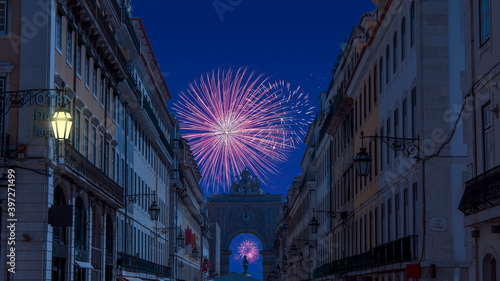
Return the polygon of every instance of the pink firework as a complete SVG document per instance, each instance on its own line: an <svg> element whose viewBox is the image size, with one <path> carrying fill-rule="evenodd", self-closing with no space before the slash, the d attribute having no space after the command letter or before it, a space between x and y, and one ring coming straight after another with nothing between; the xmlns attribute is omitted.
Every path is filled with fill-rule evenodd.
<svg viewBox="0 0 500 281"><path fill-rule="evenodd" d="M253 263L255 261L260 258L259 250L260 250L256 242L251 240L246 240L242 242L242 244L237 247L237 258L243 260L245 255L249 263Z"/></svg>
<svg viewBox="0 0 500 281"><path fill-rule="evenodd" d="M312 111L308 101L308 96L298 90L290 90L290 85L283 82L270 83L266 77L252 73L248 73L246 69L240 69L236 71L231 70L225 71L218 70L201 76L200 80L189 85L188 89L180 94L180 101L174 105L182 130L183 137L189 140L194 156L198 163L203 177L202 182L206 187L217 193L221 187L224 192L229 188L232 177L236 176L246 167L264 182L269 175L278 173L279 163L286 161L289 152L294 148L296 143L305 132L303 128L308 125L308 119L312 119Z"/></svg>

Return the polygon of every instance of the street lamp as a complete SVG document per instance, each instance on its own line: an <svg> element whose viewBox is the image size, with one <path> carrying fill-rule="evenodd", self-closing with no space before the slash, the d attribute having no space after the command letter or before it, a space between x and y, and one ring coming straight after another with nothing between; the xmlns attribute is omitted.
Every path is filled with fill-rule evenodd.
<svg viewBox="0 0 500 281"><path fill-rule="evenodd" d="M309 225L310 227L311 233L315 234L318 233L319 223L316 217L314 215Z"/></svg>
<svg viewBox="0 0 500 281"><path fill-rule="evenodd" d="M357 173L360 176L367 176L369 173L371 165L372 160L370 156L366 151L366 147L361 147L359 152L356 156L354 160L355 165Z"/></svg>
<svg viewBox="0 0 500 281"><path fill-rule="evenodd" d="M73 122L71 115L69 112L63 110L55 113L51 121L52 126L55 137L55 139L60 140L67 140L69 137L71 130Z"/></svg>
<svg viewBox="0 0 500 281"><path fill-rule="evenodd" d="M184 245L183 246L184 242L184 238L185 240L182 230L182 228L179 234L176 239L177 239L178 248L179 247L183 247Z"/></svg>
<svg viewBox="0 0 500 281"><path fill-rule="evenodd" d="M297 248L295 244L296 243L293 243L290 249L290 253L294 256L298 255L297 254L298 249Z"/></svg>
<svg viewBox="0 0 500 281"><path fill-rule="evenodd" d="M346 220L348 216L348 212L346 211L339 212L322 210L316 210L313 208L313 218L312 218L310 223L309 224L311 232L311 233L316 234L318 233L319 223L315 215L314 214L317 213L324 213L329 214L332 218L336 216L337 214L341 214L340 215L341 220Z"/></svg>
<svg viewBox="0 0 500 281"><path fill-rule="evenodd" d="M403 138L384 136L365 136L362 131L360 137L362 141L366 138L370 140L379 140L384 143L390 148L394 151L401 151L405 157L412 158L418 161L420 160L419 139L417 138ZM371 159L370 155L366 152L366 148L361 147L359 152L356 156L354 160L358 176L367 176L369 172L371 164Z"/></svg>
<svg viewBox="0 0 500 281"><path fill-rule="evenodd" d="M198 251L196 247L195 245L195 247L192 251L192 257L195 259L197 259Z"/></svg>
<svg viewBox="0 0 500 281"><path fill-rule="evenodd" d="M156 201L153 201L151 205L148 210L148 212L150 216L153 221L157 221L159 217L160 211L160 209Z"/></svg>

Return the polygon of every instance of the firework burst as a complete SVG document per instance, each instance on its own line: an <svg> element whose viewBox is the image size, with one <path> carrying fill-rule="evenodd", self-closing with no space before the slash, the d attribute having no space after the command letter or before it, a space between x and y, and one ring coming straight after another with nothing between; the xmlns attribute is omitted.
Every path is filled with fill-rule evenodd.
<svg viewBox="0 0 500 281"><path fill-rule="evenodd" d="M244 240L237 248L237 254L236 258L239 259L243 260L245 256L249 262L249 263L253 263L255 261L260 257L258 244L254 241L250 240Z"/></svg>
<svg viewBox="0 0 500 281"><path fill-rule="evenodd" d="M279 164L285 161L289 153L301 139L305 133L305 129L312 118L313 108L309 104L308 95L301 92L300 88L292 89L288 83L280 82L270 83L268 78L240 68L236 71L231 70L225 71L218 70L201 76L200 80L190 84L188 89L180 94L180 100L174 106L179 118L183 137L188 139L203 176L202 184L216 193L221 187L224 192L229 188L232 177L236 176L246 167L264 182L270 174L277 174Z"/></svg>

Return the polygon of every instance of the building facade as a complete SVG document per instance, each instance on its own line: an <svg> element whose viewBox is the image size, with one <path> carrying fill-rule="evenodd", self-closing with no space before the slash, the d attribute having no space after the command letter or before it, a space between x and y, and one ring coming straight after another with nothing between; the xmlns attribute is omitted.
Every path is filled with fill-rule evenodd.
<svg viewBox="0 0 500 281"><path fill-rule="evenodd" d="M499 256L500 235L500 200L499 186L500 178L500 159L498 142L493 141L499 138L499 84L500 80L499 69L500 56L498 51L500 47L496 39L500 37L500 31L498 27L498 15L500 11L500 4L496 1L464 1L464 14L462 19L464 23L464 39L466 52L465 69L461 86L466 106L463 113L464 123L464 139L467 144L467 171L465 181L465 187L459 208L465 214L464 224L467 230L467 244L471 245L467 253L471 261L468 272L471 280L499 280L500 276Z"/></svg>
<svg viewBox="0 0 500 281"><path fill-rule="evenodd" d="M313 275L313 280L407 280L413 278L420 280L469 280L467 237L462 223L463 215L457 208L463 191L463 182L467 167L466 160L467 151L458 117L463 104L459 94L466 51L463 38L463 2L439 1L382 1L373 1L377 10L363 15L344 44L335 64L332 81L327 92L321 95L317 118L309 130L306 142L313 138L314 145L308 145L305 157L310 157L316 172L315 191L316 197L312 202L319 224L315 238L318 245L318 254ZM366 175L358 175L354 160L363 147L371 159L371 166ZM331 161L324 162L327 141L332 146ZM329 176L329 182L323 185L321 178ZM330 200L323 200L325 194L329 194ZM290 210L292 222L296 215ZM293 237L287 237L287 242L293 241ZM322 213L327 216L318 220Z"/></svg>
<svg viewBox="0 0 500 281"><path fill-rule="evenodd" d="M193 230L189 240L200 252L201 257L208 256L207 221L201 216L203 197L198 184L200 177L186 141L180 138L178 124L166 106L170 96L142 22L131 15L132 8L129 1L74 0L0 1L0 89L2 93L2 145L1 158L5 172L16 173L15 260L2 254L12 246L4 232L0 235L1 261L0 280L165 280L182 275L187 280L195 280L204 260L190 258L185 241L178 244L178 236L188 229ZM69 138L64 141L55 140L50 123L53 113L62 109L71 113L73 124ZM7 197L7 188L1 188L2 196L0 225L4 230L12 217ZM183 270L172 272L171 268L182 261L187 263ZM172 194L187 193L187 198L173 200ZM6 259L16 262L9 266Z"/></svg>

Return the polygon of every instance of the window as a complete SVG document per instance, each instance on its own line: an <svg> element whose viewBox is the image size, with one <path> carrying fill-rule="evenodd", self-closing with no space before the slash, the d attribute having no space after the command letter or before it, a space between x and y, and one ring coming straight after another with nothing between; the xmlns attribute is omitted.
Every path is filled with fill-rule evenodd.
<svg viewBox="0 0 500 281"><path fill-rule="evenodd" d="M497 275L496 271L497 265L496 260L491 254L487 254L484 258L482 264L483 281L497 281Z"/></svg>
<svg viewBox="0 0 500 281"><path fill-rule="evenodd" d="M100 105L103 109L104 108L105 94L105 81L104 76L101 76L100 83Z"/></svg>
<svg viewBox="0 0 500 281"><path fill-rule="evenodd" d="M358 111L359 123L359 127L361 127L362 121L362 103L361 92L359 95Z"/></svg>
<svg viewBox="0 0 500 281"><path fill-rule="evenodd" d="M409 218L409 212L408 193L408 188L405 188L403 192L403 212L404 212L403 216L404 230L403 228L404 233L404 237L406 237L409 233L409 226L408 222Z"/></svg>
<svg viewBox="0 0 500 281"><path fill-rule="evenodd" d="M106 140L104 152L104 171L107 177L108 175L109 177L109 152L110 142L107 140Z"/></svg>
<svg viewBox="0 0 500 281"><path fill-rule="evenodd" d="M399 137L399 133L398 135L399 129L399 112L397 108L394 112L394 137ZM394 154L395 159L398 155L398 153L397 149L394 153Z"/></svg>
<svg viewBox="0 0 500 281"><path fill-rule="evenodd" d="M73 36L72 31L68 26L67 31L67 36L66 55L66 61L71 67L72 65L72 58L73 52L72 54L73 49L72 44L73 40Z"/></svg>
<svg viewBox="0 0 500 281"><path fill-rule="evenodd" d="M387 216L388 214L387 223L387 241L391 241L392 237L391 233L392 233L391 229L392 211L392 200L390 197L387 202Z"/></svg>
<svg viewBox="0 0 500 281"><path fill-rule="evenodd" d="M374 176L377 177L378 173L378 145L377 134L375 134L374 143Z"/></svg>
<svg viewBox="0 0 500 281"><path fill-rule="evenodd" d="M398 47L397 32L394 32L393 39L393 73L396 73L397 65L397 57Z"/></svg>
<svg viewBox="0 0 500 281"><path fill-rule="evenodd" d="M380 57L379 62L379 91L382 96L383 86L383 68L383 57Z"/></svg>
<svg viewBox="0 0 500 281"><path fill-rule="evenodd" d="M378 207L375 207L374 210L374 246L378 246L379 244L379 236L378 231L379 227L378 226L379 220Z"/></svg>
<svg viewBox="0 0 500 281"><path fill-rule="evenodd" d="M367 115L367 93L366 84L364 85L363 98L363 110L364 118L366 121Z"/></svg>
<svg viewBox="0 0 500 281"><path fill-rule="evenodd" d="M390 161L391 150L389 146L389 144L387 144L386 147L386 151L387 165L389 166L391 162ZM386 123L387 133L387 137L391 137L391 120L392 119L388 118Z"/></svg>
<svg viewBox="0 0 500 281"><path fill-rule="evenodd" d="M364 236L363 234L364 242L364 251L367 251L368 249L368 238L367 231L368 233L367 220L367 216L365 212L364 219Z"/></svg>
<svg viewBox="0 0 500 281"><path fill-rule="evenodd" d="M74 145L77 151L81 150L80 149L80 129L81 117L81 113L79 109L75 108L75 115L74 138Z"/></svg>
<svg viewBox="0 0 500 281"><path fill-rule="evenodd" d="M412 215L413 217L412 221L413 223L413 233L414 235L418 235L417 220L417 205L418 201L417 190L417 183L416 181L413 185L412 189L413 195Z"/></svg>
<svg viewBox="0 0 500 281"><path fill-rule="evenodd" d="M410 37L411 47L413 47L415 39L415 7L414 2L411 3L410 12Z"/></svg>
<svg viewBox="0 0 500 281"><path fill-rule="evenodd" d="M485 42L490 36L490 23L491 17L490 6L490 0L480 0L480 42L481 44Z"/></svg>
<svg viewBox="0 0 500 281"><path fill-rule="evenodd" d="M77 197L75 204L75 239L74 243L76 249L85 250L86 248L86 213L83 201L81 197Z"/></svg>
<svg viewBox="0 0 500 281"><path fill-rule="evenodd" d="M395 237L393 238L397 239L399 238L400 230L399 230L400 212L400 197L398 192L395 196Z"/></svg>
<svg viewBox="0 0 500 281"><path fill-rule="evenodd" d="M62 51L62 18L60 14L57 14L56 17L56 46L57 50Z"/></svg>
<svg viewBox="0 0 500 281"><path fill-rule="evenodd" d="M370 141L368 145L368 151L369 155L373 155L372 151L373 141ZM370 168L368 172L369 174L369 181L371 184L372 178L372 170L373 166L370 165Z"/></svg>
<svg viewBox="0 0 500 281"><path fill-rule="evenodd" d="M384 168L384 157L383 159L384 153L384 142L382 141L380 141L380 170L382 171ZM380 130L380 136L382 137L386 136L384 134L384 127L381 127Z"/></svg>
<svg viewBox="0 0 500 281"><path fill-rule="evenodd" d="M94 64L93 73L93 96L97 101L97 82L98 84L97 77L97 68Z"/></svg>
<svg viewBox="0 0 500 281"><path fill-rule="evenodd" d="M87 117L85 117L84 124L84 155L87 159L89 156L89 146L88 148L89 140L89 121Z"/></svg>
<svg viewBox="0 0 500 281"><path fill-rule="evenodd" d="M106 91L106 102L105 100L106 105L105 107L106 113L109 117L110 114L110 105L111 107L110 102L111 104L110 97L110 87L108 87Z"/></svg>
<svg viewBox="0 0 500 281"><path fill-rule="evenodd" d="M116 124L116 120L118 119L118 97L115 92L114 98L113 115L113 120Z"/></svg>
<svg viewBox="0 0 500 281"><path fill-rule="evenodd" d="M407 99L405 98L402 103L402 117L403 121L402 126L402 136L403 138L407 138L408 134L408 124L407 107Z"/></svg>
<svg viewBox="0 0 500 281"><path fill-rule="evenodd" d="M95 166L96 162L96 151L97 133L96 126L93 125L92 128L92 154L91 161Z"/></svg>
<svg viewBox="0 0 500 281"><path fill-rule="evenodd" d="M112 152L111 150L112 155L111 172L112 172L111 177L116 183L116 168L115 170L116 166L115 167L116 159L116 154L115 147L112 147Z"/></svg>
<svg viewBox="0 0 500 281"><path fill-rule="evenodd" d="M412 138L417 138L418 134L417 124L417 120L416 103L417 103L416 98L416 88L414 88L412 89L411 98L411 104L412 110L411 115L412 121L411 119L412 125Z"/></svg>
<svg viewBox="0 0 500 281"><path fill-rule="evenodd" d="M380 231L381 243L383 243L385 242L384 237L384 232L385 210L385 204L383 203L382 202L381 207L380 226L381 224Z"/></svg>
<svg viewBox="0 0 500 281"><path fill-rule="evenodd" d="M102 133L100 133L99 136L99 169L102 171L104 171L104 156L103 152L104 148L104 137Z"/></svg>
<svg viewBox="0 0 500 281"><path fill-rule="evenodd" d="M493 143L492 118L492 110L491 103L487 102L489 103L482 107L482 119L483 127L482 125L483 147L483 159L484 171L487 171L493 168Z"/></svg>
<svg viewBox="0 0 500 281"><path fill-rule="evenodd" d="M369 248L370 250L373 246L373 215L372 211L370 211L369 214Z"/></svg>
<svg viewBox="0 0 500 281"><path fill-rule="evenodd" d="M401 59L402 61L405 59L406 53L406 19L404 16L401 23Z"/></svg>
<svg viewBox="0 0 500 281"><path fill-rule="evenodd" d="M372 78L373 77L369 76L368 85L368 111L371 112L372 95L372 88L371 86Z"/></svg>
<svg viewBox="0 0 500 281"><path fill-rule="evenodd" d="M88 89L89 88L90 78L90 60L89 55L87 52L85 59L85 85Z"/></svg>
<svg viewBox="0 0 500 281"><path fill-rule="evenodd" d="M387 45L386 50L386 85L389 81L389 72L390 54L390 50L389 45Z"/></svg>
<svg viewBox="0 0 500 281"><path fill-rule="evenodd" d="M76 73L79 78L81 78L81 45L79 44L77 44L76 49L76 56L75 61Z"/></svg>
<svg viewBox="0 0 500 281"><path fill-rule="evenodd" d="M373 101L374 99L374 104L377 104L378 93L377 82L377 66L376 65L374 69L373 88L374 94Z"/></svg>

